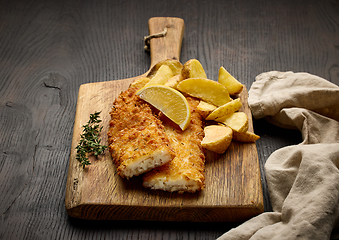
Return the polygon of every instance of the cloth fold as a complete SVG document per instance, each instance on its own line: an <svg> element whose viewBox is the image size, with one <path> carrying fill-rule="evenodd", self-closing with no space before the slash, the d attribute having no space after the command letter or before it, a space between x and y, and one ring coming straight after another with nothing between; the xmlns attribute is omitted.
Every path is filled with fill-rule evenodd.
<svg viewBox="0 0 339 240"><path fill-rule="evenodd" d="M307 73L300 73L272 71L258 75L249 92L248 102L254 118L265 118L271 123L284 128L298 129L301 133L303 141L297 145L289 146L276 150L267 160L265 166L266 178L272 205L273 212L266 212L251 219L236 228L230 230L218 238L219 240L234 239L238 240L247 239L253 240L258 239L339 239L339 121L339 87L323 78Z"/></svg>

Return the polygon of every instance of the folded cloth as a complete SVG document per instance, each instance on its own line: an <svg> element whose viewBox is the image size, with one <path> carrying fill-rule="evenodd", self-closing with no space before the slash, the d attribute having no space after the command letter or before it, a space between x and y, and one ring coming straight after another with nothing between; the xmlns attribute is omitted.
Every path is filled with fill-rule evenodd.
<svg viewBox="0 0 339 240"><path fill-rule="evenodd" d="M339 239L339 93L339 87L324 79L307 73L300 73L272 71L258 75L249 92L248 102L254 118L265 118L270 122L280 127L297 129L301 131L303 141L297 145L284 147L273 152L266 162L265 166L266 178L272 206L274 212L265 212L247 221L236 228L230 230L218 238L219 240L234 239L238 240L247 239L253 240L258 239L286 239L290 240L297 239Z"/></svg>

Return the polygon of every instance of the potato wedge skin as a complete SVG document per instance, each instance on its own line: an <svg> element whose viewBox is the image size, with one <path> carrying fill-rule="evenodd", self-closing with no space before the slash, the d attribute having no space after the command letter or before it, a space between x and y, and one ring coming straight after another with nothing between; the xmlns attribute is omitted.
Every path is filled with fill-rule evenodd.
<svg viewBox="0 0 339 240"><path fill-rule="evenodd" d="M233 130L239 132L246 132L248 129L249 124L247 115L243 112L234 112L234 113L219 121L229 127Z"/></svg>
<svg viewBox="0 0 339 240"><path fill-rule="evenodd" d="M170 87L175 88L173 89L177 89L177 86L180 81L182 81L182 77L181 74L178 74L169 79L167 81L164 85Z"/></svg>
<svg viewBox="0 0 339 240"><path fill-rule="evenodd" d="M198 105L197 108L200 112L200 113L205 120L206 118L211 112L217 108L215 105L211 104L201 100Z"/></svg>
<svg viewBox="0 0 339 240"><path fill-rule="evenodd" d="M257 135L253 133L248 131L244 132L239 132L233 131L233 140L235 141L247 143L254 142L261 138Z"/></svg>
<svg viewBox="0 0 339 240"><path fill-rule="evenodd" d="M181 73L183 79L194 78L207 78L205 71L203 67L200 62L196 59L191 59L187 61L183 66Z"/></svg>
<svg viewBox="0 0 339 240"><path fill-rule="evenodd" d="M130 85L130 87L134 87L135 88L140 89L146 85L150 80L150 78L146 77L142 77L138 78L133 82Z"/></svg>
<svg viewBox="0 0 339 240"><path fill-rule="evenodd" d="M181 74L182 67L183 67L182 63L181 63L177 60L171 59L168 59L161 61L156 64L152 67L150 71L147 75L148 78L153 78L158 70L162 65L166 65L172 69L173 75Z"/></svg>
<svg viewBox="0 0 339 240"><path fill-rule="evenodd" d="M212 125L205 127L204 131L205 135L201 143L203 148L210 150L219 154L223 154L228 148L232 141L233 136L233 132L232 129L226 126L216 125Z"/></svg>
<svg viewBox="0 0 339 240"><path fill-rule="evenodd" d="M224 67L220 67L218 75L218 82L225 86L227 89L230 95L235 95L241 93L243 89L243 84L242 84L229 73Z"/></svg>
<svg viewBox="0 0 339 240"><path fill-rule="evenodd" d="M221 122L223 119L232 114L241 108L242 104L240 98L237 98L219 107L212 112L211 113L211 114L207 116L206 120L215 120L219 122Z"/></svg>

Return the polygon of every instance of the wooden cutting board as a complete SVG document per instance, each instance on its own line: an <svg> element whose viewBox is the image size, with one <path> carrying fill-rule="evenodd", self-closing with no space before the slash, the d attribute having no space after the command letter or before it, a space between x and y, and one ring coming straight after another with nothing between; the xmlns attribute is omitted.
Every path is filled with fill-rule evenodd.
<svg viewBox="0 0 339 240"><path fill-rule="evenodd" d="M213 222L230 221L244 221L263 212L263 197L259 164L257 151L255 143L242 143L232 142L226 153L221 155L210 152L206 152L206 189L197 193L186 193L182 194L151 190L142 187L142 177L135 177L129 180L123 179L118 176L110 155L108 151L98 159L90 158L91 164L84 169L76 159L76 147L79 141L83 126L89 119L89 115L97 111L102 111L100 116L103 121L102 143L107 143L107 134L110 117L109 112L115 99L122 91L127 89L129 85L135 78L86 84L80 86L78 97L69 165L65 200L66 210L71 217L100 220L135 220ZM175 59L179 60L184 28L184 20L177 18L153 18L148 21L150 34L161 32L167 27L167 34L163 37L151 39L151 67L160 60L169 59ZM249 131L253 131L252 118L247 102L248 95L246 87L240 95L243 105L241 110L249 116Z"/></svg>

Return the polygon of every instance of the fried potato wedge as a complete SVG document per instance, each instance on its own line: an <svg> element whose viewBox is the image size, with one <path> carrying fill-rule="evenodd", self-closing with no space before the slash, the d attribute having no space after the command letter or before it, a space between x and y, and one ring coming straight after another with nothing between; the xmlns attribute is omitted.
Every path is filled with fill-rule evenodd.
<svg viewBox="0 0 339 240"><path fill-rule="evenodd" d="M162 65L166 65L172 70L173 74L174 75L181 74L182 66L183 68L182 62L181 64L178 60L168 59L159 62L152 67L150 71L147 75L147 77L152 78L154 77L159 69Z"/></svg>
<svg viewBox="0 0 339 240"><path fill-rule="evenodd" d="M243 89L243 84L242 84L229 73L224 67L220 67L218 75L218 82L225 86L228 91L230 95L235 95L241 93L241 92Z"/></svg>
<svg viewBox="0 0 339 240"><path fill-rule="evenodd" d="M211 112L217 108L215 105L208 103L204 101L200 101L197 107L197 109L201 112L199 113L203 116L204 120Z"/></svg>
<svg viewBox="0 0 339 240"><path fill-rule="evenodd" d="M220 122L226 125L232 129L233 130L239 132L246 132L248 129L249 124L247 115L243 112L234 112L234 113L221 120Z"/></svg>
<svg viewBox="0 0 339 240"><path fill-rule="evenodd" d="M253 133L248 131L244 132L239 132L233 131L233 140L235 141L247 143L250 142L254 142L261 138L257 135Z"/></svg>
<svg viewBox="0 0 339 240"><path fill-rule="evenodd" d="M129 85L131 86L129 87L133 87L139 89L140 89L146 85L150 80L150 78L146 77L142 77L137 79Z"/></svg>
<svg viewBox="0 0 339 240"><path fill-rule="evenodd" d="M215 120L219 122L228 116L237 111L241 108L242 104L240 98L237 98L219 107L212 112L211 113L211 114L206 117L206 120Z"/></svg>
<svg viewBox="0 0 339 240"><path fill-rule="evenodd" d="M196 59L193 59L189 60L184 64L182 69L181 72L183 79L194 78L207 78L205 71L203 67L200 62Z"/></svg>
<svg viewBox="0 0 339 240"><path fill-rule="evenodd" d="M150 80L145 86L158 85L164 85L167 81L169 79L173 77L173 73L169 66L165 65L162 65L158 70L156 74Z"/></svg>
<svg viewBox="0 0 339 240"><path fill-rule="evenodd" d="M204 127L204 131L205 135L201 143L202 147L211 151L215 152L219 154L223 154L228 148L231 142L233 137L233 133L232 129L226 126L218 125L212 125Z"/></svg>
<svg viewBox="0 0 339 240"><path fill-rule="evenodd" d="M203 78L188 78L190 79L185 79L180 82L177 86L177 89L182 92L186 93L191 96L195 97L212 104L217 106L221 106L231 101L231 99L226 88L221 84L215 81Z"/></svg>
<svg viewBox="0 0 339 240"><path fill-rule="evenodd" d="M169 79L167 81L164 85L176 89L178 84L182 79L182 78L181 74L178 74Z"/></svg>

